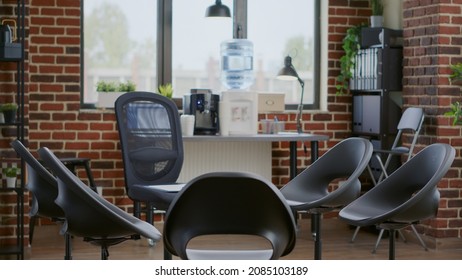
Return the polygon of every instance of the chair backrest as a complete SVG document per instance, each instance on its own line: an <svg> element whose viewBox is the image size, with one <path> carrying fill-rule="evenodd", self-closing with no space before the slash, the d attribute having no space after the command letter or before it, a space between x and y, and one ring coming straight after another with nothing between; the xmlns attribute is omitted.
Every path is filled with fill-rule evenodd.
<svg viewBox="0 0 462 280"><path fill-rule="evenodd" d="M18 139L10 143L13 148L26 163L27 173L27 178L26 188L32 193L32 200L30 212L30 216L40 216L52 218L63 218L64 214L62 210L55 202L58 192L57 180L29 151Z"/></svg>
<svg viewBox="0 0 462 280"><path fill-rule="evenodd" d="M175 104L170 99L159 94L147 92L129 92L118 98L115 103L115 111L119 133L123 159L125 179L127 188L135 184L156 184L175 183L179 176L183 163L183 142L181 132L179 112Z"/></svg>
<svg viewBox="0 0 462 280"><path fill-rule="evenodd" d="M435 216L437 214L439 203L439 192L436 186L449 169L455 157L455 149L449 145L438 143L427 146L399 168L369 191L344 208L340 213L340 217L352 217L350 213L356 213L357 218L358 213L362 213L358 226L371 225L380 222L388 221L403 222L414 222Z"/></svg>
<svg viewBox="0 0 462 280"><path fill-rule="evenodd" d="M403 113L397 126L398 132L391 149L397 148L400 142L403 132L408 131L413 132L412 140L411 144L408 149L408 160L412 157L414 148L421 130L425 117L424 112L422 108L412 107L408 107Z"/></svg>
<svg viewBox="0 0 462 280"><path fill-rule="evenodd" d="M69 233L74 235L96 239L106 239L123 237L138 234L155 241L161 239L161 234L151 225L127 213L109 202L92 190L77 177L47 148L40 148L38 152L45 165L52 170L57 179L58 185L58 195L55 201L63 210L66 219L62 229L63 232Z"/></svg>
<svg viewBox="0 0 462 280"><path fill-rule="evenodd" d="M199 236L211 234L238 234L255 235L265 238L272 244L273 254L271 258L276 259L291 252L295 244L296 236L295 222L289 206L279 191L273 184L258 176L253 174L238 172L216 172L202 175L190 181L175 198L166 215L164 226L164 244L171 253L184 259L188 259L186 248L190 240Z"/></svg>
<svg viewBox="0 0 462 280"><path fill-rule="evenodd" d="M373 147L370 141L366 139L358 137L352 137L343 140L331 148L308 167L299 174L281 189L281 191L286 199L295 201L299 201L304 197L311 197L313 201L313 207L324 206L341 206L355 199L359 194L361 186L358 179L369 163L373 151ZM339 179L345 180L336 190L330 192L329 187L330 183Z"/></svg>

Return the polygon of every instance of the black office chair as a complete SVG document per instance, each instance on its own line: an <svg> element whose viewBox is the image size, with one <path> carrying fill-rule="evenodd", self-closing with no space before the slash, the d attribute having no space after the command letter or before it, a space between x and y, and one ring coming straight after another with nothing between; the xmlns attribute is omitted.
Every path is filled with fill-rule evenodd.
<svg viewBox="0 0 462 280"><path fill-rule="evenodd" d="M33 237L36 219L38 217L43 217L48 218L55 222L62 223L64 222L64 211L54 202L58 194L58 187L56 178L44 167L40 163L18 139L10 143L13 148L26 163L27 173L27 180L26 187L31 193L30 217L29 230L29 244L32 244ZM72 259L71 252L71 236L65 233L65 254L64 259Z"/></svg>
<svg viewBox="0 0 462 280"><path fill-rule="evenodd" d="M175 184L179 176L183 162L183 144L181 132L179 112L175 104L169 99L159 94L147 92L129 92L116 99L115 110L122 151L127 194L134 201L135 215L139 216L141 210L139 202L147 202L149 210L152 205L157 209L166 210L176 194L157 189L151 186ZM152 212L148 211L147 218L148 222L152 222Z"/></svg>
<svg viewBox="0 0 462 280"><path fill-rule="evenodd" d="M392 172L389 168L393 158L398 159L403 156L405 156L407 161L413 156L413 152L423 125L425 116L422 108L410 107L406 109L401 117L397 127L398 132L390 149L375 149L371 160L371 164L367 167L374 186L379 182L388 176L389 173ZM411 143L408 147L400 145L402 135L406 132L412 134L412 139ZM423 248L427 251L427 247L425 243L420 237L413 225L411 225L411 228L415 234ZM378 247L384 231L381 229L375 245L371 253L375 253ZM359 231L360 227L357 227L352 237L351 241L353 243ZM374 163L379 166L375 171L370 167ZM382 161L382 157L386 157L385 162ZM399 232L403 238L405 237Z"/></svg>
<svg viewBox="0 0 462 280"><path fill-rule="evenodd" d="M202 175L190 181L181 191L172 203L166 215L164 226L164 244L171 253L183 259L207 259L211 260L222 259L276 259L290 253L294 247L296 240L296 230L295 223L291 210L278 190L273 184L254 174L238 172L215 172ZM257 236L269 242L269 246L245 248L237 249L235 244L230 248L218 247L208 243L201 245L193 245L195 238L209 235L222 235L234 237L244 235L250 235Z"/></svg>
<svg viewBox="0 0 462 280"><path fill-rule="evenodd" d="M85 241L101 247L101 259L107 259L109 255L108 251L108 247L132 239L138 239L142 236L156 241L160 240L161 236L160 232L152 225L141 220L123 211L100 196L87 186L77 177L47 148L41 148L38 152L45 165L57 176L58 188L58 195L55 201L58 206L64 211L65 221L61 230L65 233L83 237Z"/></svg>
<svg viewBox="0 0 462 280"><path fill-rule="evenodd" d="M183 163L183 141L181 131L179 111L172 100L159 94L148 92L129 92L118 98L115 103L115 111L122 152L126 190L128 197L134 201L134 215L139 218L143 209L140 204L145 203L146 222L153 223L153 209L166 211L179 189L177 182ZM172 258L166 250L164 259Z"/></svg>
<svg viewBox="0 0 462 280"><path fill-rule="evenodd" d="M343 140L330 149L310 166L303 171L282 188L281 191L291 207L295 211L307 211L311 213L312 231L315 243L314 254L314 259L321 259L321 218L323 213L338 209L356 199L360 195L361 184L358 178L366 168L370 160L373 149L372 144L366 139L353 137ZM335 189L332 189L333 182L339 186Z"/></svg>
<svg viewBox="0 0 462 280"><path fill-rule="evenodd" d="M339 218L347 223L361 227L375 225L381 229L389 230L389 259L395 259L395 231L420 222L425 219L436 216L438 209L440 195L437 186L450 167L455 157L455 149L446 144L432 144L422 150L390 175L366 193L348 205L339 212Z"/></svg>

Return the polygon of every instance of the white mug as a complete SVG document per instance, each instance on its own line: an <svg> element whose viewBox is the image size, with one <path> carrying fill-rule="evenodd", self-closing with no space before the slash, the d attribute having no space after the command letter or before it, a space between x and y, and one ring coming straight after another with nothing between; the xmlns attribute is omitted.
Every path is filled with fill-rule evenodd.
<svg viewBox="0 0 462 280"><path fill-rule="evenodd" d="M192 136L194 133L195 120L195 116L193 115L182 115L180 116L182 135L185 136Z"/></svg>

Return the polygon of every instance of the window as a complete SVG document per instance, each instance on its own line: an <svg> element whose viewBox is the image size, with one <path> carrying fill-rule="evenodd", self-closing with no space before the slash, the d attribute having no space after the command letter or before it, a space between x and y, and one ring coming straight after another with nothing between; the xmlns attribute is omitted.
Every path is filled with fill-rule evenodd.
<svg viewBox="0 0 462 280"><path fill-rule="evenodd" d="M319 24L318 24L320 0L293 0L279 1L249 0L222 0L222 3L230 8L233 18L214 19L205 17L205 9L216 2L212 0L193 1L189 0L138 0L134 1L116 0L86 0L84 8L84 42L83 93L84 104L96 103L94 89L97 80L135 81L138 90L156 91L157 83L172 82L174 89L174 97L181 97L193 88L208 88L218 92L225 89L220 80L220 66L221 60L220 43L236 36L247 38L254 44L253 65L255 81L250 89L262 92L282 92L286 94L287 109L295 109L299 101L301 90L298 82L280 81L276 79L277 72L282 68L285 56L290 55L297 71L305 83L304 108L319 108L319 71L313 71L319 68ZM241 31L234 33L235 26L239 26Z"/></svg>
<svg viewBox="0 0 462 280"><path fill-rule="evenodd" d="M172 83L175 90L175 97L181 97L193 88L209 88L217 91L221 89L220 74L220 43L225 40L232 39L232 20L228 18L205 18L205 9L216 1L205 0L198 1L184 0L173 0L172 29ZM221 2L228 6L233 14L233 9L232 0L225 0Z"/></svg>
<svg viewBox="0 0 462 280"><path fill-rule="evenodd" d="M133 81L137 90L153 91L157 88L156 57L157 49L156 44L157 10L157 0L137 0L133 1L119 0L88 0L82 1L83 9L83 63L83 101L84 105L93 105L96 101L96 83L101 80L119 82Z"/></svg>
<svg viewBox="0 0 462 280"><path fill-rule="evenodd" d="M292 62L300 77L305 83L304 103L306 108L316 108L318 100L316 96L318 92L317 73L313 70L318 68L315 58L320 56L316 53L318 49L316 45L318 33L316 20L319 9L315 0L262 1L255 0L248 0L247 17L247 38L254 43L254 70L256 79L253 88L258 91L275 92L285 92L285 102L288 108L295 109L300 100L301 89L298 81L283 81L275 79L277 74L284 64L284 58L289 54L292 58Z"/></svg>

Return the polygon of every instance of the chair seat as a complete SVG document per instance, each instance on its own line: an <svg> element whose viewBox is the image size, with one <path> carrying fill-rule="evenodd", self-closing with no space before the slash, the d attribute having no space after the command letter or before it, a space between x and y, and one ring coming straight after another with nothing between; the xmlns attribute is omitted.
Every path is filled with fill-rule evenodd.
<svg viewBox="0 0 462 280"><path fill-rule="evenodd" d="M269 249L261 250L206 250L190 249L185 250L189 259L200 260L253 260L270 259L273 254L273 250Z"/></svg>
<svg viewBox="0 0 462 280"><path fill-rule="evenodd" d="M177 194L184 186L186 184L174 184L152 185L136 185L136 184L128 189L128 196L136 199L140 201L150 202L154 204L156 208L161 209L167 209L171 202Z"/></svg>

